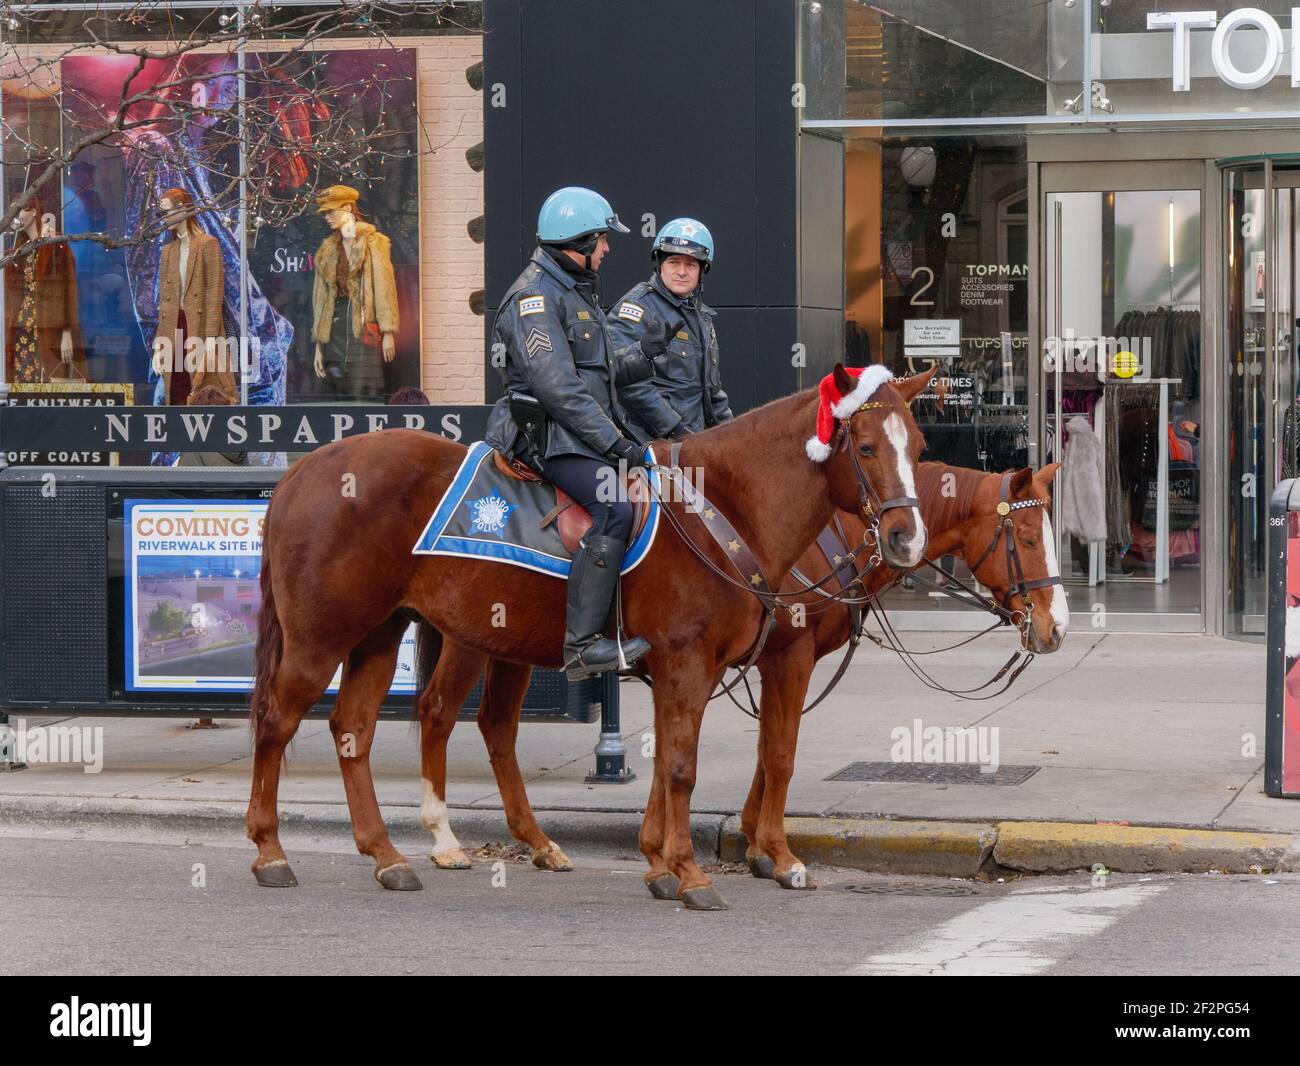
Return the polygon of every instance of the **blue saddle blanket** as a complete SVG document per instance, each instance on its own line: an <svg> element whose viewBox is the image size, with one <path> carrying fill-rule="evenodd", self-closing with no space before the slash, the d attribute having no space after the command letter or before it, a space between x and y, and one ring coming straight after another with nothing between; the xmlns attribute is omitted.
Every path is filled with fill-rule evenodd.
<svg viewBox="0 0 1300 1066"><path fill-rule="evenodd" d="M555 486L518 480L504 476L492 461L492 448L482 441L471 445L452 482L435 509L413 549L413 554L453 556L493 560L560 577L568 577L571 556L561 539L555 522L541 529L541 520L556 506ZM636 567L649 551L659 525L658 471L649 471L657 493L651 493L650 514L624 555L621 572L625 574ZM647 446L647 458L654 461Z"/></svg>

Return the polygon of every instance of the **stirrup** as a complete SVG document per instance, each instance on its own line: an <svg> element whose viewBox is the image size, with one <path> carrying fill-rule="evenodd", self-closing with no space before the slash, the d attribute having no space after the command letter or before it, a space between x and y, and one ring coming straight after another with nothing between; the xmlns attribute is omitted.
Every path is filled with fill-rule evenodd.
<svg viewBox="0 0 1300 1066"><path fill-rule="evenodd" d="M582 680L609 672L622 673L629 671L650 650L650 646L644 638L634 637L625 642L602 636L578 647L571 656L567 647L563 668L566 676L571 681ZM607 666L600 666L589 663L583 658L604 641L613 644L618 660Z"/></svg>

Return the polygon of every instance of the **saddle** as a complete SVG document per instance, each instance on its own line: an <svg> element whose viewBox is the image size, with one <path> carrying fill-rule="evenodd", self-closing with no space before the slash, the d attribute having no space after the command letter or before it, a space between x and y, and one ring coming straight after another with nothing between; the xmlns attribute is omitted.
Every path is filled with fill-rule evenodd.
<svg viewBox="0 0 1300 1066"><path fill-rule="evenodd" d="M556 506L540 521L540 529L553 523L567 550L576 554L582 536L591 528L593 521L589 512L556 486L551 485L556 495ZM648 493L645 480L629 471L620 473L620 482L626 498L633 504L633 522L630 540L634 540L643 529L650 513ZM507 457L494 448L493 461L498 471L513 480L543 484L551 484L521 460Z"/></svg>

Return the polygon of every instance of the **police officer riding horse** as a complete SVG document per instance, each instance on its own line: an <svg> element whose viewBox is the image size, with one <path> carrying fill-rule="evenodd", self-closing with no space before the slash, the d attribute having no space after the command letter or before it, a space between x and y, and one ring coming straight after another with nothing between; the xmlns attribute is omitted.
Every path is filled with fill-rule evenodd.
<svg viewBox="0 0 1300 1066"><path fill-rule="evenodd" d="M619 402L627 409L629 426L645 439L677 438L733 419L727 395L722 389L717 336L713 321L716 312L700 299L704 274L709 271L714 257L714 242L708 228L693 218L677 218L661 227L650 252L655 271L610 307L610 329L617 343L625 344L644 338L648 320L668 322L668 350L655 360L655 378L638 382L620 391Z"/></svg>
<svg viewBox="0 0 1300 1066"><path fill-rule="evenodd" d="M493 331L494 350L505 352L503 371L506 393L491 412L484 440L507 457L522 460L588 511L593 522L574 556L569 573L563 658L567 677L575 680L634 664L651 649L642 637L623 640L621 663L619 643L603 635L632 528L633 506L625 499L607 500L613 466L645 467L644 449L621 419L617 391L652 377L655 359L668 349L667 327L658 315L647 312L637 339L617 341L611 333L599 301L598 269L609 248L607 232L628 233L606 199L588 188L566 187L549 196L539 211L537 246L529 263L501 300Z"/></svg>

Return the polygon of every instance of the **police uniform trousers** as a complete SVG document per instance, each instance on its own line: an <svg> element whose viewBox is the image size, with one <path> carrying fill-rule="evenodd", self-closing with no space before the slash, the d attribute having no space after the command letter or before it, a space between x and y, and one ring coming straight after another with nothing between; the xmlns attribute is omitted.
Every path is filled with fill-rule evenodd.
<svg viewBox="0 0 1300 1066"><path fill-rule="evenodd" d="M625 499L608 500L612 488L617 484L617 468L607 462L578 454L564 454L551 457L543 463L542 474L588 511L592 519L591 534L614 537L626 545L631 536L633 508L631 502ZM602 471L615 470L614 476Z"/></svg>

